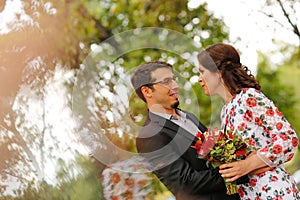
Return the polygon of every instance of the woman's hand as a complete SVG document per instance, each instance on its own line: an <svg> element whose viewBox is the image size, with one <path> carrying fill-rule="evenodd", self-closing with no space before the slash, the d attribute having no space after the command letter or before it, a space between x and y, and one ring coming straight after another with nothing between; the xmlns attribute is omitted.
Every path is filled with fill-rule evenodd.
<svg viewBox="0 0 300 200"><path fill-rule="evenodd" d="M221 174L223 178L226 178L226 182L232 182L243 176L247 174L251 174L264 172L263 170L267 171L270 168L266 168L262 170L262 168L267 167L267 166L256 154L256 152L252 152L245 160L241 160L230 163L223 164L219 167L220 169L219 173Z"/></svg>

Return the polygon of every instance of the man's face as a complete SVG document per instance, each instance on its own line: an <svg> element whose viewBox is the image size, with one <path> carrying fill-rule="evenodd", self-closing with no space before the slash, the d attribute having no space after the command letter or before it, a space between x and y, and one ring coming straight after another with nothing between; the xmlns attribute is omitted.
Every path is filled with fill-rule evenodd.
<svg viewBox="0 0 300 200"><path fill-rule="evenodd" d="M179 104L178 95L178 87L179 87L174 77L175 77L171 69L165 68L159 68L152 72L151 77L155 79L153 86L152 94L150 102L151 102L151 106L159 106L163 107L166 113L172 113L175 107L176 109Z"/></svg>

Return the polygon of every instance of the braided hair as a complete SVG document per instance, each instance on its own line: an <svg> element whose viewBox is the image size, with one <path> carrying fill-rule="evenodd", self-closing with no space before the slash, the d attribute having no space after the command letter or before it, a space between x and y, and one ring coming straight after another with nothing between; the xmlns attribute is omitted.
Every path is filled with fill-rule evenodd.
<svg viewBox="0 0 300 200"><path fill-rule="evenodd" d="M229 90L232 95L238 94L244 88L254 88L260 91L260 85L248 68L240 63L240 58L239 54L236 49L232 46L227 44L221 43L217 43L207 48L203 51L198 54L198 58L199 64L207 69L212 72L220 72L225 85Z"/></svg>

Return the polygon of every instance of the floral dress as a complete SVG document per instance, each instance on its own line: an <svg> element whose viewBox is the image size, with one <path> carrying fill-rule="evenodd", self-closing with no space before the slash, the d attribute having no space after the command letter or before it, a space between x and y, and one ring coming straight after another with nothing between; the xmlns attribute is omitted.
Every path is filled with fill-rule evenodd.
<svg viewBox="0 0 300 200"><path fill-rule="evenodd" d="M296 134L291 125L277 108L271 100L266 97L263 93L253 88L244 88L239 94L235 95L231 101L223 107L221 112L222 128L227 130L231 129L235 133L242 135L244 139L248 138L250 145L256 146L257 154L265 163L274 168L273 170L255 175L249 175L250 181L246 184L239 185L239 194L242 200L295 200L300 199L300 195L294 180L292 176L285 170L284 163L292 159L298 145L298 139Z"/></svg>

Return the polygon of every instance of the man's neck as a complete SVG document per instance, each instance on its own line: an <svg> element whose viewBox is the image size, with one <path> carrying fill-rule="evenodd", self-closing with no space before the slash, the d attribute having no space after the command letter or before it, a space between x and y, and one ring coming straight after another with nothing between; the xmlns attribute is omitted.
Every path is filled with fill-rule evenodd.
<svg viewBox="0 0 300 200"><path fill-rule="evenodd" d="M149 111L158 113L171 114L169 115L176 114L176 109L172 108L168 109L165 108L161 105L155 104L157 105L153 105L148 107L149 109Z"/></svg>

